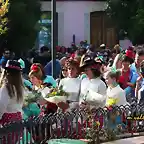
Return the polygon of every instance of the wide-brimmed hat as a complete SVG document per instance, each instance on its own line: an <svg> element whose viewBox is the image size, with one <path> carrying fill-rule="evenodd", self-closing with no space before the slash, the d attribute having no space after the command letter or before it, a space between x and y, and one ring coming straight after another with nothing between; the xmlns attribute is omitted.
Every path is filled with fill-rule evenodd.
<svg viewBox="0 0 144 144"><path fill-rule="evenodd" d="M21 67L19 62L15 60L8 60L5 67L6 70L12 70L21 71Z"/></svg>
<svg viewBox="0 0 144 144"><path fill-rule="evenodd" d="M91 67L93 69L100 69L100 68L102 64L100 60L99 59L95 59L97 58L89 55L85 55L84 58L83 56L80 64L80 68L82 68L82 69L86 67Z"/></svg>

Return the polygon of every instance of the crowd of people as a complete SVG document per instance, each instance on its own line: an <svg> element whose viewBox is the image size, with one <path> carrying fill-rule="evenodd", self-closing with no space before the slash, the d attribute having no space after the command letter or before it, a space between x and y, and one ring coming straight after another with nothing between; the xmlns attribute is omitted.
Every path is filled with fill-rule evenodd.
<svg viewBox="0 0 144 144"><path fill-rule="evenodd" d="M28 57L22 57L16 58L14 55L10 56L10 50L5 50L2 58L0 61L1 68L0 91L0 124L3 125L12 121L20 120L24 118L26 119L34 116L38 116L42 114L48 114L57 112L58 109L60 109L64 112L72 109L79 108L85 108L89 107L91 109L93 108L106 107L110 108L114 105L118 106L123 105L131 104L133 98L137 99L137 103L143 104L144 100L144 50L143 46L135 47L130 47L124 52L121 47L117 45L112 49L108 49L103 43L100 47L100 50L96 50L91 45L89 48L81 47L77 48L60 59L57 58L56 63L56 78L52 78L51 68L52 70L50 54L46 46L42 47L39 55L35 55L31 53ZM56 104L45 100L38 101L27 106L23 103L25 91L40 90L44 87L51 89L62 86L63 90L69 94L66 102L60 102Z"/></svg>

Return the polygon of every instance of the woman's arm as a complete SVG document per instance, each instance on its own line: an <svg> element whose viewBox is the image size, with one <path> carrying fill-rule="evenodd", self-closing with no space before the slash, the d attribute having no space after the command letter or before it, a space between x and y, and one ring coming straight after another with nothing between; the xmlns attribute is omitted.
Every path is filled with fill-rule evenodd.
<svg viewBox="0 0 144 144"><path fill-rule="evenodd" d="M1 88L0 91L0 119L1 119L3 115L6 111L7 107L9 103L10 98L7 91L6 87L5 86Z"/></svg>
<svg viewBox="0 0 144 144"><path fill-rule="evenodd" d="M130 82L130 83L135 85L136 84L137 76L136 74L131 71L132 75ZM130 94L132 90L132 88L133 87L129 86L128 87L124 89L126 94L126 96Z"/></svg>
<svg viewBox="0 0 144 144"><path fill-rule="evenodd" d="M127 85L133 88L135 88L135 84L128 82L127 81Z"/></svg>
<svg viewBox="0 0 144 144"><path fill-rule="evenodd" d="M138 77L138 78L136 82L135 95L137 98L138 96L138 92L140 88L140 82L142 79L142 77Z"/></svg>

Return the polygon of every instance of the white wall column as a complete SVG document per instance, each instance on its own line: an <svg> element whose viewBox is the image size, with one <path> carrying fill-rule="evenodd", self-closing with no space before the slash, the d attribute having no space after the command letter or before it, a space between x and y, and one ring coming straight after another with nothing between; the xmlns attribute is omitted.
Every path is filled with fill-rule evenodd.
<svg viewBox="0 0 144 144"><path fill-rule="evenodd" d="M90 43L90 11L89 13L85 13L84 16L84 25L85 23L84 28L84 40L87 40L88 43Z"/></svg>
<svg viewBox="0 0 144 144"><path fill-rule="evenodd" d="M65 13L61 12L59 13L58 14L58 45L63 46L64 42L64 14Z"/></svg>
<svg viewBox="0 0 144 144"><path fill-rule="evenodd" d="M83 9L81 12L81 7L84 6L79 3L75 2L68 2L64 4L65 10L66 12L64 14L64 44L66 47L70 46L70 42L71 43L73 39L73 35L75 35L75 41L77 45L80 41L84 40L84 16Z"/></svg>

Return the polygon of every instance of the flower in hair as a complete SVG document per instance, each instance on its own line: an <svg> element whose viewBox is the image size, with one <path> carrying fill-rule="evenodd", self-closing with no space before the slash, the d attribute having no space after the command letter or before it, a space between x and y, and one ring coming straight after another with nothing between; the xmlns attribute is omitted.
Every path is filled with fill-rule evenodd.
<svg viewBox="0 0 144 144"><path fill-rule="evenodd" d="M31 69L32 70L35 72L38 71L38 66L37 65L33 65Z"/></svg>
<svg viewBox="0 0 144 144"><path fill-rule="evenodd" d="M129 50L126 51L126 56L133 59L134 58L134 54L133 51Z"/></svg>

